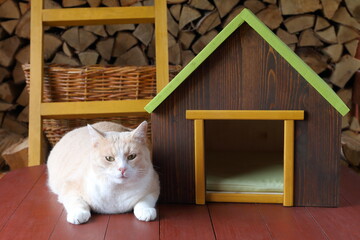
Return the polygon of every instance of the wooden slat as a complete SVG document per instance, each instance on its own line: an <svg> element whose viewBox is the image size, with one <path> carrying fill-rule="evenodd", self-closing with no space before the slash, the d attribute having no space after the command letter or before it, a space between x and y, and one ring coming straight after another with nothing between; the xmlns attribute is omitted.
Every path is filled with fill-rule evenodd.
<svg viewBox="0 0 360 240"><path fill-rule="evenodd" d="M38 165L43 162L41 151L42 147L42 126L40 110L40 105L42 97L42 91L43 67L43 26L41 16L41 10L43 6L43 0L33 1L31 8L31 35L30 33L31 40L30 53L31 70L30 77L32 86L30 90L29 99L29 109L30 107L29 116L29 161L28 165L31 166Z"/></svg>
<svg viewBox="0 0 360 240"><path fill-rule="evenodd" d="M335 109L329 106L328 102L323 99L314 88L308 88L309 96L307 102L313 104L307 104L306 115L308 116L306 120L296 122L295 161L294 205L299 206L310 206L337 207L339 204L339 186L340 178L339 165L340 161L341 137L341 117ZM325 111L320 112L319 109L329 109Z"/></svg>
<svg viewBox="0 0 360 240"><path fill-rule="evenodd" d="M185 239L206 239L208 240L215 239L208 211L207 206L181 205L160 205L160 239L182 240Z"/></svg>
<svg viewBox="0 0 360 240"><path fill-rule="evenodd" d="M66 218L67 214L65 210L64 210L61 215L58 222L57 222L56 226L51 235L50 240L62 240L66 239L87 240L91 240L104 239L106 232L110 216L108 215L100 215L92 213L91 219L87 223L80 226L71 224L67 222Z"/></svg>
<svg viewBox="0 0 360 240"><path fill-rule="evenodd" d="M106 234L105 240L122 239L122 238L131 240L132 239L136 240L139 239L145 239L154 240L159 239L159 217L154 221L148 222L138 221L132 212L131 213L111 215Z"/></svg>
<svg viewBox="0 0 360 240"><path fill-rule="evenodd" d="M218 203L216 204L209 204L209 210L213 225L216 236L218 240L237 239L261 239L265 240L268 239L272 239L263 220L261 215L259 213L257 206L254 204L222 204Z"/></svg>
<svg viewBox="0 0 360 240"><path fill-rule="evenodd" d="M67 102L45 103L41 103L41 115L45 118L52 118L57 119L61 118L94 117L102 117L117 116L126 114L130 114L147 115L143 107L151 100L125 100L123 101L104 101L82 102Z"/></svg>
<svg viewBox="0 0 360 240"><path fill-rule="evenodd" d="M286 208L279 205L275 205L259 204L258 207L263 218L268 228L273 239L282 240L304 240L302 239L316 240L327 239L323 231L319 228L314 220L307 210L306 208ZM333 238L336 239L342 239L340 238ZM336 225L332 226L335 228Z"/></svg>
<svg viewBox="0 0 360 240"><path fill-rule="evenodd" d="M261 204L210 204L206 206L182 205L160 205L158 220L148 223L137 221L133 213L113 215L93 215L90 221L86 224L78 226L67 223L65 218L66 214L61 204L57 202L56 195L50 193L46 185L45 165L22 169L8 173L5 177L0 180L0 239L119 239L159 239L159 234L161 239L214 239L215 234L218 239L276 239L281 240L296 239L360 239L360 230L357 225L360 221L359 187L356 183L360 181L360 176L349 169L342 168L342 195L340 208L286 208L279 205Z"/></svg>
<svg viewBox="0 0 360 240"><path fill-rule="evenodd" d="M45 170L45 166L41 165L36 167L26 168L13 171L5 175L0 181L0 236L1 234L1 230L5 224L11 216L15 211L20 203L24 199L38 179L43 174Z"/></svg>
<svg viewBox="0 0 360 240"><path fill-rule="evenodd" d="M348 207L347 202L351 205L352 210L350 210L352 215L353 215L350 219L351 222L348 223L345 219L340 219L339 222L341 222L345 225L347 225L350 235L352 232L352 239L358 239L360 235L358 229L358 227L352 231L349 228L353 226L353 218L356 218L355 221L360 222L359 218L360 214L360 185L358 184L360 181L360 172L356 172L348 167L342 166L341 171L341 181L340 194L343 200L342 201L346 205L341 207Z"/></svg>
<svg viewBox="0 0 360 240"><path fill-rule="evenodd" d="M221 120L304 120L304 111L298 110L300 111L294 110L283 110L285 111L279 110L187 110L186 113L186 119L198 119Z"/></svg>
<svg viewBox="0 0 360 240"><path fill-rule="evenodd" d="M196 120L194 121L195 149L195 189L196 201L195 199L196 204L205 204L205 194L206 188L205 171L204 140L204 121L202 120Z"/></svg>
<svg viewBox="0 0 360 240"><path fill-rule="evenodd" d="M207 192L206 195L206 201L213 202L227 202L248 203L283 203L283 194L262 194L256 193L258 194L252 193L247 194L243 193L227 193Z"/></svg>
<svg viewBox="0 0 360 240"><path fill-rule="evenodd" d="M283 205L286 206L293 206L294 198L294 120L285 120L284 123L284 200Z"/></svg>
<svg viewBox="0 0 360 240"><path fill-rule="evenodd" d="M341 196L340 201L340 207L336 208L308 208L313 217L326 234L328 237L328 239L360 239L360 230L359 226L360 218L360 209L359 205L352 205L343 198ZM360 181L358 179L357 183Z"/></svg>
<svg viewBox="0 0 360 240"><path fill-rule="evenodd" d="M1 239L23 240L24 239L48 239L52 232L63 210L62 205L57 202L57 195L50 193L46 183L47 181L47 175L43 174L17 209L0 233Z"/></svg>
<svg viewBox="0 0 360 240"><path fill-rule="evenodd" d="M167 7L166 0L155 0L155 31L156 60L156 64L157 72L156 70L157 88L157 92L159 92L168 84L169 80L168 54L168 40L167 33L168 35L167 26Z"/></svg>
<svg viewBox="0 0 360 240"><path fill-rule="evenodd" d="M80 25L113 24L143 23L150 23L154 22L155 15L155 11L153 6L145 6L143 7L118 7L96 8L78 8L56 9L44 9L42 12L43 21L45 25L52 26L69 26Z"/></svg>

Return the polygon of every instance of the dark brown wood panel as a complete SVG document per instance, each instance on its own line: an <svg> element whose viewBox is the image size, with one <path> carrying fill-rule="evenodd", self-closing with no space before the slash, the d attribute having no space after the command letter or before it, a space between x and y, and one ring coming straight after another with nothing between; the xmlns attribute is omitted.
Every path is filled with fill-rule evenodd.
<svg viewBox="0 0 360 240"><path fill-rule="evenodd" d="M74 225L67 222L66 217L66 211L64 210L57 223L49 239L54 240L74 239L75 240L94 240L103 239L105 235L107 229L108 223L110 216L108 215L104 215L92 214L91 218L88 223L79 225Z"/></svg>
<svg viewBox="0 0 360 240"><path fill-rule="evenodd" d="M254 204L229 204L217 203L215 204L210 204L208 205L213 225L214 231L216 235L216 239L220 240L235 239L242 239L253 240L261 239L265 240L268 239L272 239L269 232L267 227L259 211L258 207Z"/></svg>
<svg viewBox="0 0 360 240"><path fill-rule="evenodd" d="M141 239L145 239L154 240L159 239L159 218L154 221L150 222L144 222L137 220L133 213L128 213L124 214L111 215L106 234L105 240L123 239L136 240Z"/></svg>
<svg viewBox="0 0 360 240"><path fill-rule="evenodd" d="M35 167L23 169L16 170L11 172L11 174L7 174L1 179L0 184L0 232L5 224L15 211L19 205L27 195L32 187L44 172L46 167L42 166L40 167Z"/></svg>
<svg viewBox="0 0 360 240"><path fill-rule="evenodd" d="M311 215L306 208L300 208L292 207L290 208L279 205L261 204L263 205L257 205L264 220L266 225L268 228L273 239L282 240L304 240L302 239L316 240L327 239L325 234L318 227L316 223Z"/></svg>
<svg viewBox="0 0 360 240"><path fill-rule="evenodd" d="M193 159L194 139L193 132L193 122L185 119L185 112L184 110L180 112L181 116L167 114L163 108L154 115L152 115L152 131L156 134L152 134L153 152L153 160L155 168L159 174L160 180L160 201L170 202L193 203L195 198L194 189L194 157Z"/></svg>
<svg viewBox="0 0 360 240"><path fill-rule="evenodd" d="M253 30L245 24L237 30L197 69L152 113L154 160L160 174L162 191L160 199L164 202L194 203L194 146L193 121L184 119L186 110L306 110L306 121L296 121L295 156L295 205L300 206L336 206L338 202L338 175L340 120L339 114L276 52Z"/></svg>
<svg viewBox="0 0 360 240"><path fill-rule="evenodd" d="M340 152L341 147L340 142L340 136L341 122L339 114L317 93L315 89L310 88L309 92L308 103L305 108L306 112L306 124L299 131L299 135L296 139L303 138L300 145L296 145L296 152L295 197L297 206L324 206L334 207L339 205L339 174Z"/></svg>
<svg viewBox="0 0 360 240"><path fill-rule="evenodd" d="M215 239L209 214L207 206L181 205L160 205L160 239L168 240L172 240L195 239L204 239L208 240Z"/></svg>
<svg viewBox="0 0 360 240"><path fill-rule="evenodd" d="M49 238L63 210L62 205L57 202L57 198L55 194L50 194L49 190L46 183L47 179L47 174L43 174L31 190L31 191L20 204L15 212L8 221L7 223L0 233L2 239L17 240L32 239L36 239L40 240ZM26 189L30 191L30 188Z"/></svg>

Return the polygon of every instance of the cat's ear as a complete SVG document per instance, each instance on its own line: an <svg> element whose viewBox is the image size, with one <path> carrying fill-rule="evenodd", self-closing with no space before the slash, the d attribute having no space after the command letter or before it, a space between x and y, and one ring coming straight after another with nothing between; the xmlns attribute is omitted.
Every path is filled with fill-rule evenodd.
<svg viewBox="0 0 360 240"><path fill-rule="evenodd" d="M105 138L103 133L100 131L96 129L90 125L88 123L87 127L93 143L96 144L99 140L103 140Z"/></svg>
<svg viewBox="0 0 360 240"><path fill-rule="evenodd" d="M143 121L134 131L133 129L133 133L132 136L137 140L145 143L147 138L147 129L148 125L147 121Z"/></svg>

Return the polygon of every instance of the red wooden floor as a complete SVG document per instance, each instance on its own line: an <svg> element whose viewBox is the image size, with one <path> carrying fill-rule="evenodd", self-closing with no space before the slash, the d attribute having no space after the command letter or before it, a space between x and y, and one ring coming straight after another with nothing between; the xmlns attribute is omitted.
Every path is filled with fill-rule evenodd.
<svg viewBox="0 0 360 240"><path fill-rule="evenodd" d="M345 167L342 169L341 194L341 206L337 208L289 208L278 205L262 204L209 204L205 206L185 205L160 205L158 221L147 223L137 221L133 214L111 215L94 215L89 223L81 225L72 225L67 223L64 211L61 204L57 203L55 195L51 194L46 186L46 174L44 165L15 171L7 174L0 181L0 239L19 239L23 240L32 239L62 239L88 240L95 239L184 239L188 240L193 239L277 239L294 240L298 239L315 240L327 239L342 240L360 239L360 176Z"/></svg>

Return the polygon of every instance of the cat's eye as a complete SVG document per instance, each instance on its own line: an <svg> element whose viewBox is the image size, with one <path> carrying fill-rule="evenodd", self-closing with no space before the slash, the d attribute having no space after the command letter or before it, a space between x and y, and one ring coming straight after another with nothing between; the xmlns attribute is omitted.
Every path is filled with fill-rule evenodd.
<svg viewBox="0 0 360 240"><path fill-rule="evenodd" d="M130 160L128 161L135 159L137 155L136 154L132 154L127 156L127 160Z"/></svg>
<svg viewBox="0 0 360 240"><path fill-rule="evenodd" d="M105 156L105 159L110 162L116 161L115 160L115 158L111 156Z"/></svg>

